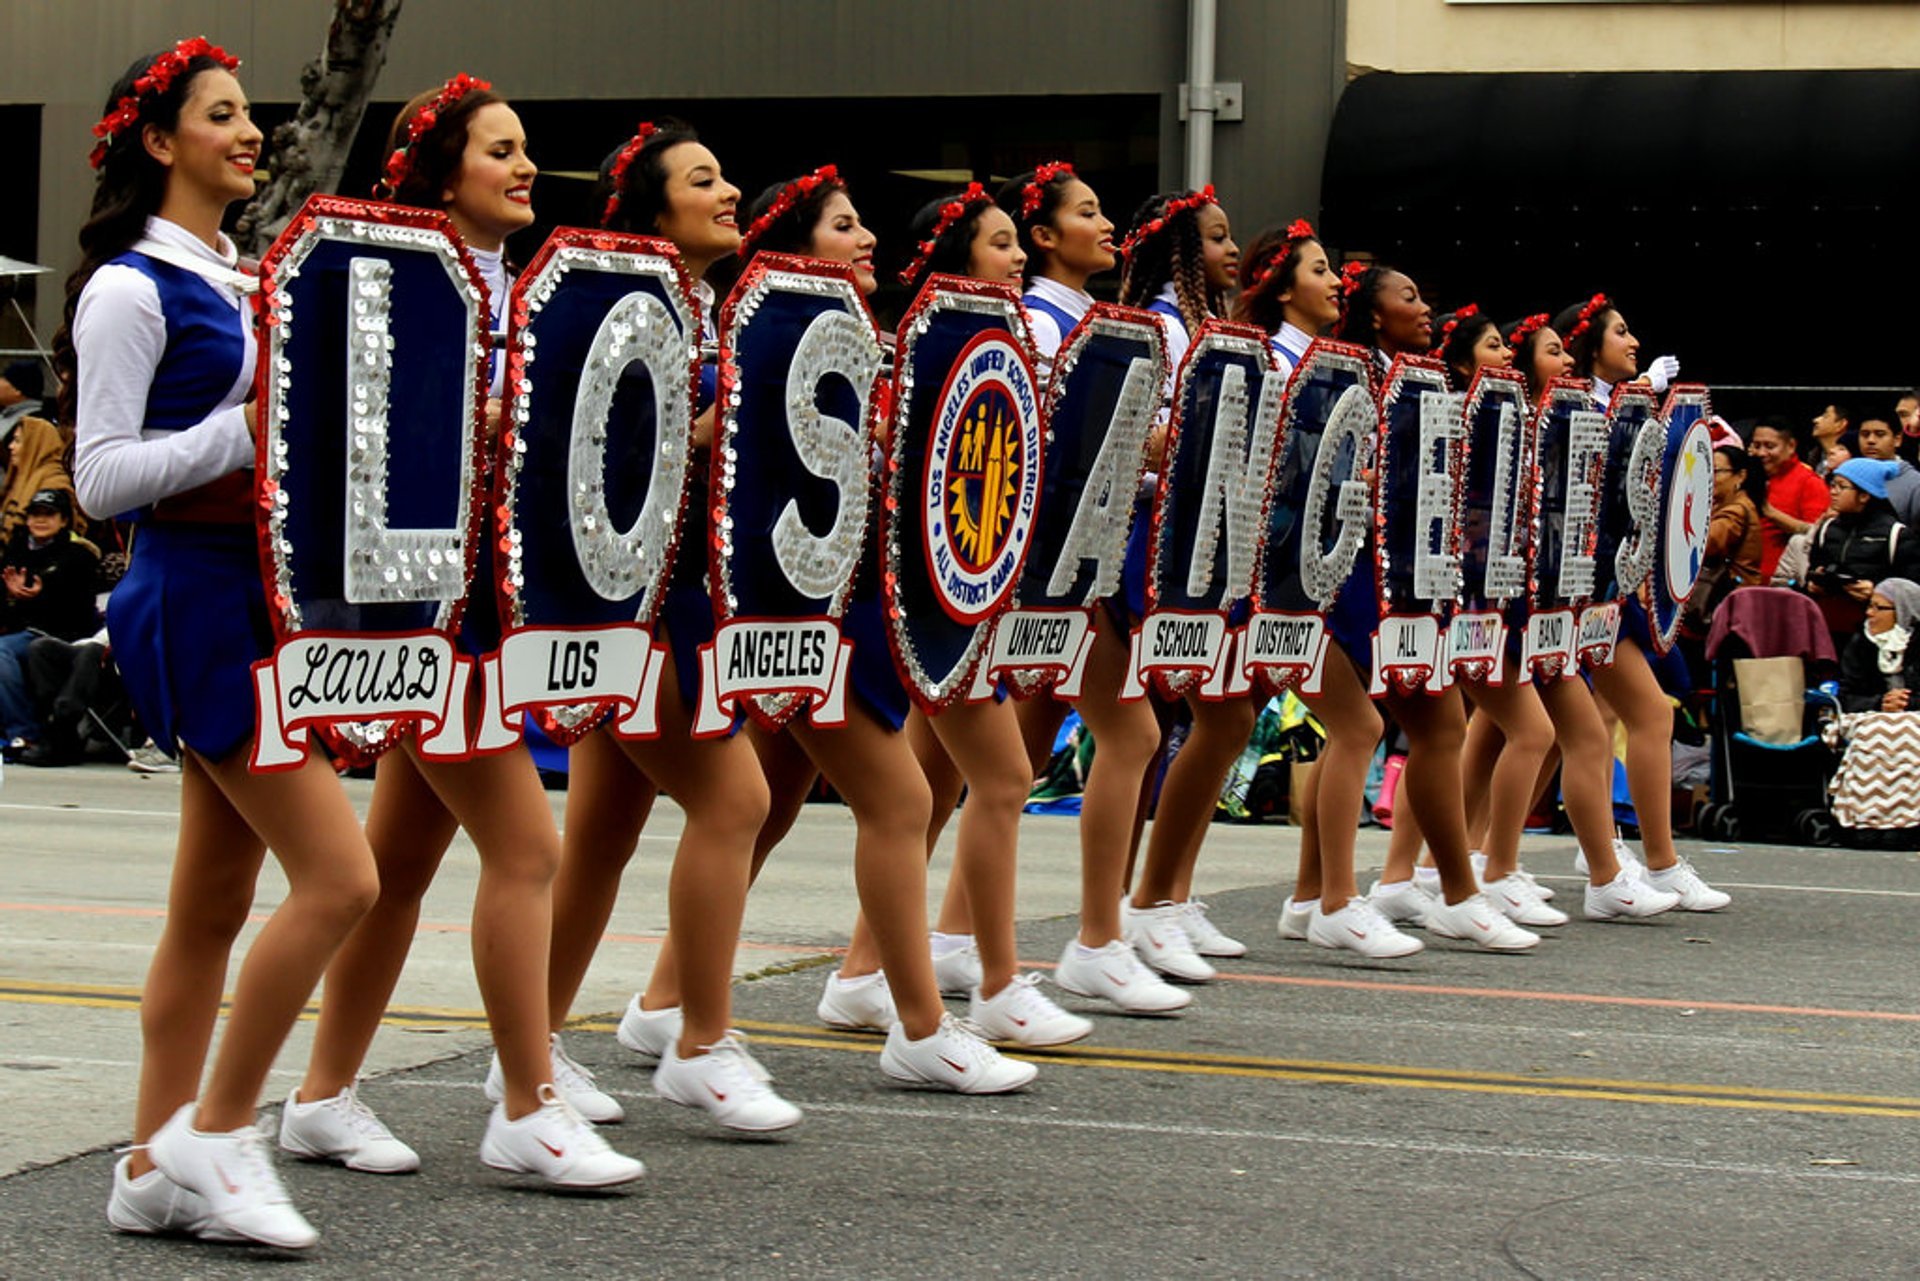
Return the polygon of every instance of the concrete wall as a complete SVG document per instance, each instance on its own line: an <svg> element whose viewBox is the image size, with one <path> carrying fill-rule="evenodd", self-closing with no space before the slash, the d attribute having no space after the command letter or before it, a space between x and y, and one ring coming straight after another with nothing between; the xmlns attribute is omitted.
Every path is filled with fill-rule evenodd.
<svg viewBox="0 0 1920 1281"><path fill-rule="evenodd" d="M1185 132L1177 119L1177 89L1185 70L1187 6L1179 0L978 0L900 4L893 0L552 0L537 6L500 0L407 0L394 36L381 96L395 102L459 69L486 76L516 99L699 98L1152 93L1162 98L1161 184L1178 184ZM10 0L0 45L0 102L43 103L38 254L64 274L92 192L85 158L106 89L133 56L201 32L244 58L243 80L258 103L297 98L299 68L319 50L332 7L326 0ZM1322 147L1344 73L1345 0L1221 0L1216 78L1246 83L1246 121L1216 127L1215 180L1243 229L1316 212ZM60 277L43 277L39 315L55 316Z"/></svg>
<svg viewBox="0 0 1920 1281"><path fill-rule="evenodd" d="M1900 3L1448 3L1444 0L1348 0L1347 57L1353 75L1373 71L1422 72L1896 69L1920 66L1920 5Z"/></svg>

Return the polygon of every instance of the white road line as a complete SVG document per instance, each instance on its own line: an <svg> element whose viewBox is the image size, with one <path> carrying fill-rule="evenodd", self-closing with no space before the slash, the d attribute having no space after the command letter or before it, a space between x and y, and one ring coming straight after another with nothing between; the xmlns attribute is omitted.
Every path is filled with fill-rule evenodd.
<svg viewBox="0 0 1920 1281"><path fill-rule="evenodd" d="M1920 1174L1887 1173L1826 1167L1806 1169L1733 1162L1722 1162L1576 1149L1534 1149L1414 1140L1398 1136L1348 1135L1306 1131L1266 1131L1058 1117L1032 1117L952 1110L814 1101L787 1097L808 1112L888 1119L931 1120L975 1126L1006 1126L1274 1143L1485 1158L1510 1163L1518 1159L1635 1167L1764 1178L1838 1180L1920 1187ZM377 1079L369 1084L426 1089L479 1090L481 1082ZM625 1100L669 1104L651 1091L608 1091Z"/></svg>

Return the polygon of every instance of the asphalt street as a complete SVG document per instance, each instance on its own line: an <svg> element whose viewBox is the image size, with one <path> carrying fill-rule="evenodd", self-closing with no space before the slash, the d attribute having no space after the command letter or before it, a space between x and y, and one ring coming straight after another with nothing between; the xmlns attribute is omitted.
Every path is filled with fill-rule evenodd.
<svg viewBox="0 0 1920 1281"><path fill-rule="evenodd" d="M1558 929L1531 955L1493 956L1441 940L1405 961L1376 962L1277 940L1273 919L1293 873L1293 829L1215 827L1199 875L1215 920L1251 946L1176 1019L1100 1017L1089 1041L1042 1055L1034 1087L1007 1098L964 1098L894 1086L877 1071L878 1038L825 1031L812 1015L820 984L850 923L845 812L814 805L755 893L740 962L737 1019L807 1122L782 1142L739 1142L650 1093L647 1073L612 1039L613 1016L643 974L664 919L661 883L679 816L664 806L637 863L568 1045L629 1108L611 1141L648 1162L648 1177L625 1194L556 1197L479 1164L486 1050L461 922L472 888L471 853L456 853L432 897L395 1018L378 1043L364 1095L425 1160L422 1173L392 1179L285 1161L292 1193L324 1235L308 1255L115 1236L102 1219L113 1144L125 1142L137 1048L137 987L160 915L177 782L100 769L8 773L0 801L0 1110L0 1276L225 1277L290 1264L303 1276L1038 1276L1588 1278L1911 1277L1920 1266L1920 1011L1912 919L1920 904L1920 859L1905 853L1687 846L1707 877L1736 895L1727 913ZM1045 973L1072 930L1074 824L1030 817L1023 828L1021 956ZM1569 839L1528 837L1526 865L1577 904ZM268 1090L283 1093L305 1050L303 1025ZM1360 862L1377 867L1384 842L1367 833Z"/></svg>

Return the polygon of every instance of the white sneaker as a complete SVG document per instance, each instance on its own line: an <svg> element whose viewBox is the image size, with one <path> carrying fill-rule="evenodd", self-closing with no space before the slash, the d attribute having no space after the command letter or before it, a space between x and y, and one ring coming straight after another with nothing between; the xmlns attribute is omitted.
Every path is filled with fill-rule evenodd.
<svg viewBox="0 0 1920 1281"><path fill-rule="evenodd" d="M1308 941L1308 930L1312 915L1317 906L1317 899L1312 905L1303 906L1290 896L1283 903L1277 924L1278 936L1285 941Z"/></svg>
<svg viewBox="0 0 1920 1281"><path fill-rule="evenodd" d="M1540 883L1520 864L1516 862L1514 874L1532 885L1541 901L1551 901L1555 896L1555 891L1550 887ZM1476 880L1485 885L1486 854L1478 850L1470 851L1470 859Z"/></svg>
<svg viewBox="0 0 1920 1281"><path fill-rule="evenodd" d="M290 1093L283 1108L278 1141L281 1150L302 1158L337 1162L351 1170L380 1174L409 1173L421 1168L417 1153L396 1137L368 1106L357 1097L357 1083L330 1098L309 1102L300 1101L297 1089Z"/></svg>
<svg viewBox="0 0 1920 1281"><path fill-rule="evenodd" d="M593 1126L574 1110L551 1084L539 1085L540 1107L517 1120L507 1119L504 1103L494 1105L479 1152L482 1162L496 1169L539 1177L556 1186L571 1188L602 1188L626 1183L640 1178L645 1173L643 1163L615 1152Z"/></svg>
<svg viewBox="0 0 1920 1281"><path fill-rule="evenodd" d="M668 1046L653 1074L653 1088L661 1097L684 1106L703 1108L723 1126L736 1131L764 1134L790 1129L802 1121L802 1110L782 1098L767 1084L763 1071L732 1034L705 1048L706 1053L685 1060L673 1046Z"/></svg>
<svg viewBox="0 0 1920 1281"><path fill-rule="evenodd" d="M967 942L963 945L944 952L935 952L932 957L936 982L943 997L965 997L981 982L982 972L978 949L970 936L966 936Z"/></svg>
<svg viewBox="0 0 1920 1281"><path fill-rule="evenodd" d="M1123 940L1115 940L1098 949L1083 949L1076 939L1068 942L1053 976L1061 990L1080 996L1108 1001L1124 1012L1138 1014L1164 1014L1184 1008L1190 1004L1192 995L1165 982L1142 963L1132 946Z"/></svg>
<svg viewBox="0 0 1920 1281"><path fill-rule="evenodd" d="M1496 909L1518 924L1533 927L1551 927L1567 924L1569 916L1541 900L1538 887L1517 872L1509 876L1484 884L1483 893Z"/></svg>
<svg viewBox="0 0 1920 1281"><path fill-rule="evenodd" d="M1429 905L1427 924L1430 931L1442 937L1467 940L1484 950L1505 952L1529 950L1540 942L1540 936L1517 925L1494 906L1485 894L1476 894L1459 903L1450 905L1440 898Z"/></svg>
<svg viewBox="0 0 1920 1281"><path fill-rule="evenodd" d="M550 1036L550 1060L553 1084L572 1107L586 1119L597 1124L618 1123L624 1119L624 1109L618 1101L599 1089L594 1074L566 1053L560 1034L553 1032ZM505 1099L504 1077L497 1052L493 1058L485 1085L485 1095L492 1102L499 1103Z"/></svg>
<svg viewBox="0 0 1920 1281"><path fill-rule="evenodd" d="M1407 922L1417 926L1424 924L1426 908L1433 898L1426 890L1420 888L1417 880L1412 878L1405 881L1392 883L1377 880L1366 896L1367 901L1391 923Z"/></svg>
<svg viewBox="0 0 1920 1281"><path fill-rule="evenodd" d="M1621 918L1641 918L1661 914L1679 905L1678 895L1659 890L1645 883L1631 869L1623 869L1612 882L1597 887L1590 884L1585 888L1583 914L1590 921L1603 921Z"/></svg>
<svg viewBox="0 0 1920 1281"><path fill-rule="evenodd" d="M1057 1046L1081 1040L1093 1031L1092 1021L1062 1009L1040 990L1041 977L1035 973L1015 976L1003 989L991 998L983 998L977 986L970 995L969 1018L988 1040L1005 1041L1033 1047Z"/></svg>
<svg viewBox="0 0 1920 1281"><path fill-rule="evenodd" d="M172 1181L156 1167L136 1179L129 1176L130 1156L121 1156L114 1166L113 1187L107 1209L108 1222L119 1232L144 1235L183 1234L211 1242L231 1243L246 1240L217 1224L205 1199Z"/></svg>
<svg viewBox="0 0 1920 1281"><path fill-rule="evenodd" d="M1645 878L1647 884L1656 889L1677 895L1679 910L1693 912L1712 912L1722 910L1730 904L1732 896L1707 884L1697 873L1688 860L1682 857L1674 866L1648 872Z"/></svg>
<svg viewBox="0 0 1920 1281"><path fill-rule="evenodd" d="M1036 1066L1001 1056L971 1025L947 1013L934 1034L917 1041L908 1039L903 1026L896 1023L889 1031L880 1062L882 1071L896 1080L940 1086L960 1093L977 1094L1002 1093L1022 1088L1037 1076Z"/></svg>
<svg viewBox="0 0 1920 1281"><path fill-rule="evenodd" d="M1134 909L1123 918L1123 935L1149 967L1166 976L1190 983L1206 982L1216 976L1216 969L1198 955L1182 924L1183 907L1166 901L1148 909Z"/></svg>
<svg viewBox="0 0 1920 1281"><path fill-rule="evenodd" d="M1183 911L1181 922L1196 952L1203 957L1232 959L1244 957L1248 949L1244 943L1225 934L1207 916L1208 903L1197 899L1191 899L1178 905Z"/></svg>
<svg viewBox="0 0 1920 1281"><path fill-rule="evenodd" d="M846 1030L886 1032L897 1022L897 1014L884 971L847 981L837 971L829 976L817 1007L818 1018L830 1027Z"/></svg>
<svg viewBox="0 0 1920 1281"><path fill-rule="evenodd" d="M1613 851L1622 870L1630 872L1638 878L1644 879L1645 867L1634 854L1625 840L1616 836L1612 842ZM1583 850L1578 850L1575 855L1574 870L1585 877L1591 875L1588 861Z"/></svg>
<svg viewBox="0 0 1920 1281"><path fill-rule="evenodd" d="M616 1038L620 1044L646 1058L657 1060L680 1038L682 1025L682 1011L677 1005L650 1012L642 1008L640 995L635 993L623 1015L616 1033Z"/></svg>
<svg viewBox="0 0 1920 1281"><path fill-rule="evenodd" d="M192 1128L196 1104L191 1101L180 1108L149 1140L149 1154L168 1179L204 1199L214 1220L225 1229L246 1239L289 1249L305 1249L317 1242L318 1234L293 1205L273 1165L267 1145L256 1127L249 1125L229 1132L205 1133Z"/></svg>
<svg viewBox="0 0 1920 1281"><path fill-rule="evenodd" d="M1374 959L1390 959L1411 955L1424 950L1424 943L1401 932L1365 898L1356 896L1336 912L1329 914L1315 908L1306 930L1308 942L1324 948L1353 950Z"/></svg>

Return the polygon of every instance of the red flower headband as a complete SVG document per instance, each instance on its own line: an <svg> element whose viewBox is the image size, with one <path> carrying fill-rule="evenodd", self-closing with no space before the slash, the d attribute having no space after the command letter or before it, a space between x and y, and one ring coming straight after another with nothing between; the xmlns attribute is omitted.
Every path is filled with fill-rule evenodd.
<svg viewBox="0 0 1920 1281"><path fill-rule="evenodd" d="M1023 221L1033 219L1043 200L1046 187L1062 177L1076 177L1075 170L1069 162L1046 162L1036 168L1033 179L1022 187L1021 209Z"/></svg>
<svg viewBox="0 0 1920 1281"><path fill-rule="evenodd" d="M1122 258L1129 256L1147 241L1160 234L1174 218L1184 213L1218 203L1213 185L1209 184L1200 190L1170 201L1162 212L1134 231L1116 248L1115 253Z"/></svg>
<svg viewBox="0 0 1920 1281"><path fill-rule="evenodd" d="M652 121L643 121L637 127L636 133L619 151L609 172L611 192L600 219L601 225L606 226L611 223L621 203L625 173L650 138L660 130Z"/></svg>
<svg viewBox="0 0 1920 1281"><path fill-rule="evenodd" d="M1352 261L1343 265L1341 273L1340 321L1343 325L1349 312L1352 297L1358 292L1361 282L1374 264L1362 261Z"/></svg>
<svg viewBox="0 0 1920 1281"><path fill-rule="evenodd" d="M1477 304L1468 303L1457 310L1442 324L1438 338L1434 345L1438 349L1443 349L1461 323L1480 314Z"/></svg>
<svg viewBox="0 0 1920 1281"><path fill-rule="evenodd" d="M1550 316L1544 312L1530 315L1521 320L1507 337L1508 345L1517 352L1522 345L1549 323Z"/></svg>
<svg viewBox="0 0 1920 1281"><path fill-rule="evenodd" d="M910 289L924 273L939 239L972 210L978 206L992 203L992 199L980 182L971 182L962 193L942 205L936 222L928 236L919 242L915 258L900 272L899 281Z"/></svg>
<svg viewBox="0 0 1920 1281"><path fill-rule="evenodd" d="M92 134L100 140L91 151L89 161L92 168L100 169L114 139L137 124L141 115L141 99L164 94L195 58L210 58L230 73L238 69L242 62L202 36L179 41L173 49L159 55L135 81L133 94L120 98L110 112L92 127Z"/></svg>
<svg viewBox="0 0 1920 1281"><path fill-rule="evenodd" d="M1251 291L1259 288L1272 278L1286 260L1303 242L1316 239L1316 231L1306 219L1296 219L1284 230L1283 237L1248 275L1245 289Z"/></svg>
<svg viewBox="0 0 1920 1281"><path fill-rule="evenodd" d="M447 82L436 97L408 121L403 140L386 162L382 180L374 189L377 198L384 189L387 199L395 196L411 171L414 147L439 121L440 114L451 108L470 93L491 91L491 83L460 72Z"/></svg>
<svg viewBox="0 0 1920 1281"><path fill-rule="evenodd" d="M771 227L799 203L823 185L844 187L835 165L829 164L820 167L808 174L785 185L765 213L753 221L742 236L739 253L743 261L752 254L754 245Z"/></svg>
<svg viewBox="0 0 1920 1281"><path fill-rule="evenodd" d="M1577 323L1562 337L1565 343L1570 344L1580 335L1588 329L1593 318L1611 305L1608 297L1603 293L1597 293L1579 310Z"/></svg>

